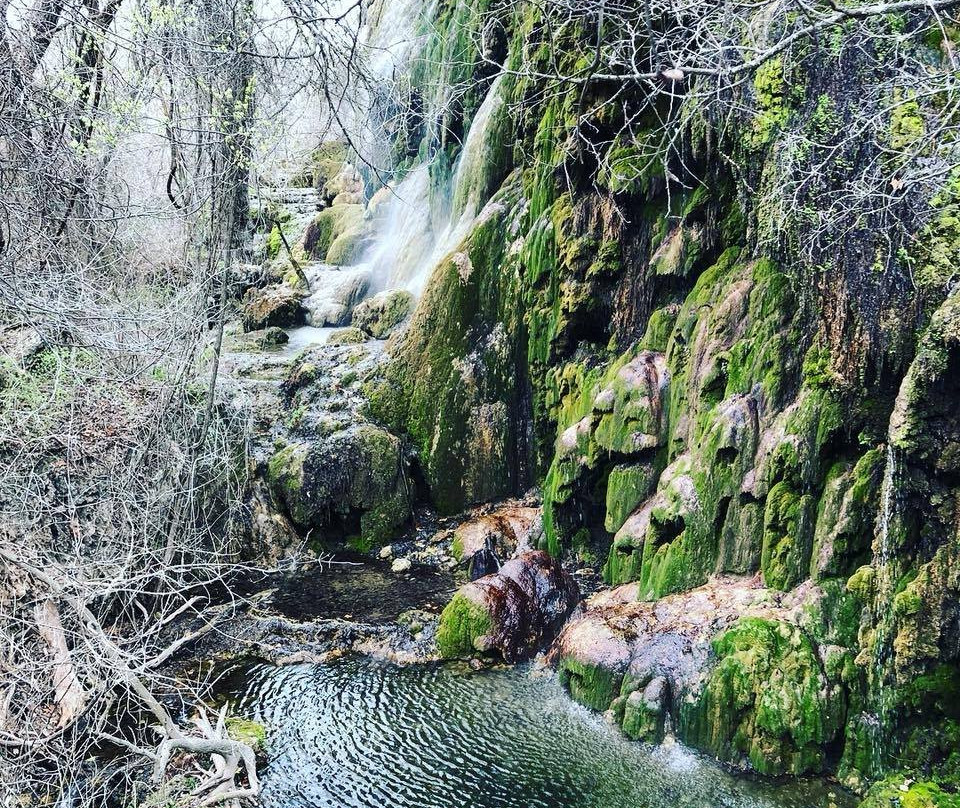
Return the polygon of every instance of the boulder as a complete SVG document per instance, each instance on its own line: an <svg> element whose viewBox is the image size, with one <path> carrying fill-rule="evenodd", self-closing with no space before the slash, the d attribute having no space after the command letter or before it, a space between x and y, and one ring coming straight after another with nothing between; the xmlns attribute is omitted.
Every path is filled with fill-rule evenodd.
<svg viewBox="0 0 960 808"><path fill-rule="evenodd" d="M303 308L300 294L292 288L282 285L275 285L259 289L251 289L245 294L241 312L241 318L244 332L249 332L263 329L273 326L284 328L303 324L305 320L305 312Z"/></svg>
<svg viewBox="0 0 960 808"><path fill-rule="evenodd" d="M412 294L404 290L392 290L379 293L361 302L353 310L352 325L368 333L375 338L384 339L401 323L410 315L413 309L414 299Z"/></svg>
<svg viewBox="0 0 960 808"><path fill-rule="evenodd" d="M384 430L369 423L361 423L324 435L317 434L310 440L291 443L275 452L268 462L267 477L274 492L295 524L304 530L315 529L349 536L359 530L359 544L365 548L382 545L394 535L398 527L409 518L410 508L402 467L403 460L400 440Z"/></svg>
<svg viewBox="0 0 960 808"><path fill-rule="evenodd" d="M508 504L498 508L491 513L481 514L465 521L455 529L451 546L451 556L468 566L472 580L499 569L500 564L518 551L529 550L534 544L533 540L542 529L540 509L513 504Z"/></svg>
<svg viewBox="0 0 960 808"><path fill-rule="evenodd" d="M342 199L341 202L323 210L313 218L306 228L302 242L302 247L305 254L315 260L336 264L342 263L327 257L333 244L347 234L361 232L364 219L364 209L362 204L346 203Z"/></svg>
<svg viewBox="0 0 960 808"><path fill-rule="evenodd" d="M396 558L391 565L391 571L395 573L403 573L408 571L412 568L412 563L409 558Z"/></svg>
<svg viewBox="0 0 960 808"><path fill-rule="evenodd" d="M332 346L338 346L362 344L371 338L368 334L354 327L345 327L337 330L331 333L326 344Z"/></svg>
<svg viewBox="0 0 960 808"><path fill-rule="evenodd" d="M312 293L304 301L308 323L316 327L331 326L344 326L349 325L354 307L367 292L369 281L369 269L359 267L342 269L324 264L309 266L306 271Z"/></svg>
<svg viewBox="0 0 960 808"><path fill-rule="evenodd" d="M289 341L289 336L283 329L276 326L271 326L267 328L248 332L237 337L236 347L242 350L262 351L278 347L285 344Z"/></svg>
<svg viewBox="0 0 960 808"><path fill-rule="evenodd" d="M504 564L497 573L480 578L461 587L442 613L437 633L438 650L443 658L469 657L479 653L498 653L510 663L530 657L554 637L579 600L579 591L573 579L558 561L541 551L529 551Z"/></svg>

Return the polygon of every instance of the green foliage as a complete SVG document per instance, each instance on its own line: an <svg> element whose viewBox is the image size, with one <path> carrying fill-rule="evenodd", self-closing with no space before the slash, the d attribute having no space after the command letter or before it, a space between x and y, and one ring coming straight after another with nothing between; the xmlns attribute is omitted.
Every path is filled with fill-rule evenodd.
<svg viewBox="0 0 960 808"><path fill-rule="evenodd" d="M566 657L560 660L558 667L558 673L560 681L575 701L596 711L605 711L619 692L623 679L623 674L602 665L595 665L582 662L578 659Z"/></svg>
<svg viewBox="0 0 960 808"><path fill-rule="evenodd" d="M865 800L860 803L859 808L960 808L960 795L943 790L937 783L928 781L917 782L913 778L895 775L876 784L869 792Z"/></svg>

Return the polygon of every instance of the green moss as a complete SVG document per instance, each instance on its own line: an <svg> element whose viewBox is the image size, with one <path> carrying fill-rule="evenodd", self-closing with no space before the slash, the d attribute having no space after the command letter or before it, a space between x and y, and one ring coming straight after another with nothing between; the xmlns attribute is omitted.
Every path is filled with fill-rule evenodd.
<svg viewBox="0 0 960 808"><path fill-rule="evenodd" d="M340 234L332 241L326 255L326 262L336 266L345 266L355 264L361 257L364 247L364 232L362 227L356 227Z"/></svg>
<svg viewBox="0 0 960 808"><path fill-rule="evenodd" d="M764 517L764 527L761 568L766 585L774 589L787 590L792 588L805 578L810 558L811 511L815 503L811 496L798 493L786 482L780 482L772 488L768 494Z"/></svg>
<svg viewBox="0 0 960 808"><path fill-rule="evenodd" d="M890 144L893 149L898 150L906 149L914 145L925 135L925 123L920 113L920 107L913 95L904 97L903 91L898 89L895 93L893 107L891 113L890 136Z"/></svg>
<svg viewBox="0 0 960 808"><path fill-rule="evenodd" d="M854 573L848 580L846 584L848 591L855 595L862 604L867 604L872 603L875 593L875 585L876 577L875 570L872 566L864 565L857 569Z"/></svg>
<svg viewBox="0 0 960 808"><path fill-rule="evenodd" d="M652 492L658 475L656 469L649 465L614 466L609 475L606 492L606 506L605 529L614 534L639 504Z"/></svg>
<svg viewBox="0 0 960 808"><path fill-rule="evenodd" d="M625 735L632 740L653 743L658 743L663 740L664 724L664 716L661 710L656 708L652 709L644 701L639 690L634 692L625 698L621 727Z"/></svg>
<svg viewBox="0 0 960 808"><path fill-rule="evenodd" d="M278 495L289 505L294 502L294 507L291 516L296 520L303 522L309 521L309 516L297 509L295 503L299 502L303 481L303 467L306 456L306 448L299 444L291 444L280 449L269 459L267 469L267 479Z"/></svg>
<svg viewBox="0 0 960 808"><path fill-rule="evenodd" d="M671 305L657 309L650 315L644 335L640 343L642 349L660 352L665 352L668 346L670 337L679 311L679 306Z"/></svg>
<svg viewBox="0 0 960 808"><path fill-rule="evenodd" d="M743 618L712 643L718 662L698 697L684 702L681 711L681 738L729 762L748 762L758 772L769 775L820 771L824 763L826 748L837 735L843 723L845 707L841 692L832 690L825 680L815 648L801 630L787 623L757 618Z"/></svg>
<svg viewBox="0 0 960 808"><path fill-rule="evenodd" d="M619 692L623 679L623 673L598 665L587 664L572 658L564 658L559 661L558 669L559 679L575 701L596 711L605 711Z"/></svg>
<svg viewBox="0 0 960 808"><path fill-rule="evenodd" d="M438 650L443 658L453 658L469 656L475 653L474 643L477 638L490 634L494 627L492 618L488 611L462 594L458 592L442 611L436 637Z"/></svg>
<svg viewBox="0 0 960 808"><path fill-rule="evenodd" d="M365 401L365 414L372 420L382 425L391 431L398 434L405 431L407 415L407 403L403 386L394 378L390 376L384 377L378 376L364 382L362 390Z"/></svg>
<svg viewBox="0 0 960 808"><path fill-rule="evenodd" d="M900 776L891 776L871 788L866 798L860 803L859 808L960 808L960 794L946 792L935 782L916 782L913 778Z"/></svg>
<svg viewBox="0 0 960 808"><path fill-rule="evenodd" d="M434 504L444 513L458 513L467 503L490 500L511 490L519 459L514 451L516 425L508 416L518 405L517 369L520 348L518 334L522 312L515 306L517 274L504 255L508 240L505 235L518 186L509 183L496 198L500 205L474 229L457 251L439 264L397 348L390 376L405 392L406 428L418 451Z"/></svg>
<svg viewBox="0 0 960 808"><path fill-rule="evenodd" d="M302 248L305 254L315 260L325 260L329 263L336 264L350 263L356 256L363 230L364 208L359 204L336 204L318 213L307 227L302 240Z"/></svg>
<svg viewBox="0 0 960 808"><path fill-rule="evenodd" d="M274 224L268 236L266 243L266 255L268 259L273 259L278 255L283 245L283 236L279 225Z"/></svg>
<svg viewBox="0 0 960 808"><path fill-rule="evenodd" d="M255 751L263 751L266 747L266 728L262 723L255 721L233 716L227 718L225 723L228 735L232 740L247 744Z"/></svg>
<svg viewBox="0 0 960 808"><path fill-rule="evenodd" d="M954 277L956 266L960 265L960 168L951 174L943 189L931 200L935 213L932 220L921 232L907 262L912 269L919 287L926 301L938 301Z"/></svg>
<svg viewBox="0 0 960 808"><path fill-rule="evenodd" d="M782 57L777 57L764 62L757 70L754 77L753 87L758 109L758 113L753 121L754 135L753 142L758 145L768 142L776 128L785 123L789 110L784 97L786 89Z"/></svg>
<svg viewBox="0 0 960 808"><path fill-rule="evenodd" d="M960 670L953 666L941 663L929 671L916 677L898 689L896 701L916 712L926 713L934 712L960 719Z"/></svg>

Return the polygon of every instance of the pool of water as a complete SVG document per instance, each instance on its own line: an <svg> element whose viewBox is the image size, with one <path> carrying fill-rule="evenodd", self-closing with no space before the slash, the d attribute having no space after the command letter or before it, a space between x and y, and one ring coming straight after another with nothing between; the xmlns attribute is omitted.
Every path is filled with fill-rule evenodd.
<svg viewBox="0 0 960 808"><path fill-rule="evenodd" d="M301 621L329 618L347 618L370 624L392 623L405 611L417 607L439 612L456 591L456 584L451 572L418 564L402 575L391 571L390 563L358 554L342 552L335 555L332 565L317 565L287 577L279 582L268 603L271 607L285 616Z"/></svg>
<svg viewBox="0 0 960 808"><path fill-rule="evenodd" d="M264 808L356 808L702 808L847 808L849 802L842 793L820 782L763 783L733 776L714 763L677 744L653 748L627 741L601 717L573 704L552 674L530 667L474 672L461 665L399 667L367 658L349 657L330 664L248 668L230 679L238 712L267 724L269 759L263 778Z"/></svg>

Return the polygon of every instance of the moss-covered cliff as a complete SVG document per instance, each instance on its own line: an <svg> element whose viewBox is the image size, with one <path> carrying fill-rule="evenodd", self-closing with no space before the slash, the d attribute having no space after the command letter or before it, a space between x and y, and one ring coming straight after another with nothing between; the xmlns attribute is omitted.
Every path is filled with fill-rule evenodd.
<svg viewBox="0 0 960 808"><path fill-rule="evenodd" d="M431 501L445 513L536 485L542 488L547 550L603 566L609 584L635 583L637 599L650 600L696 588L718 573L758 577L772 593L803 589L807 620L743 623L716 637L697 702L681 711L681 735L725 760L746 759L760 772L833 771L859 786L896 767L938 781L946 794L958 783L956 694L960 683L960 539L957 502L960 491L960 300L952 285L959 257L956 171L928 198L907 195L885 210L867 210L852 224L830 206L864 177L863 167L934 125L935 108L870 95L896 84L882 44L888 34L929 64L940 64L954 52L925 14L874 18L872 39L853 29L832 40L786 50L732 89L735 111L720 117L708 101L686 98L674 150L653 160L643 132L657 129L657 120L622 127L643 84L552 82L546 76L588 68L591 34L548 41L532 5L501 10L497 41L510 70L497 80L471 43L489 36L483 1L453 0L439 4L413 77L420 89L419 126L397 145L400 161L430 161L437 189L449 182L463 135L488 89L502 95L479 162L470 167L471 192L480 212L465 239L434 270L408 330L394 340L392 367L370 387L371 417L412 438ZM846 135L865 107L875 111L886 143ZM573 695L602 710L617 694L583 686L581 673L570 682ZM764 690L774 671L783 676L779 691Z"/></svg>

